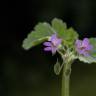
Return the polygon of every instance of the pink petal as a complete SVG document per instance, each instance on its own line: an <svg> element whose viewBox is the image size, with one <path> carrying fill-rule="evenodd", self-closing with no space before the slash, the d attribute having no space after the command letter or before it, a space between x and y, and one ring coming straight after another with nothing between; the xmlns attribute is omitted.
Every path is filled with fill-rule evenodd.
<svg viewBox="0 0 96 96"><path fill-rule="evenodd" d="M50 39L49 41L55 41L57 39L57 35L55 34L53 34Z"/></svg>
<svg viewBox="0 0 96 96"><path fill-rule="evenodd" d="M82 54L86 51L83 49L84 50L78 49L78 53L81 54Z"/></svg>
<svg viewBox="0 0 96 96"><path fill-rule="evenodd" d="M55 54L57 50L57 48L56 47L52 47L52 54Z"/></svg>
<svg viewBox="0 0 96 96"><path fill-rule="evenodd" d="M88 51L92 50L93 46L91 45L90 45L86 47L86 50L90 50Z"/></svg>
<svg viewBox="0 0 96 96"><path fill-rule="evenodd" d="M48 47L44 48L44 51L52 51L52 48L51 47Z"/></svg>
<svg viewBox="0 0 96 96"><path fill-rule="evenodd" d="M84 52L83 55L87 57L90 56L88 52Z"/></svg>
<svg viewBox="0 0 96 96"><path fill-rule="evenodd" d="M63 39L58 39L56 43L56 46L59 46L61 44L62 40Z"/></svg>
<svg viewBox="0 0 96 96"><path fill-rule="evenodd" d="M82 41L82 47L87 47L89 44L89 40L90 39L86 38Z"/></svg>
<svg viewBox="0 0 96 96"><path fill-rule="evenodd" d="M53 45L49 42L44 42L43 45L46 46L50 46Z"/></svg>
<svg viewBox="0 0 96 96"><path fill-rule="evenodd" d="M77 48L80 48L82 44L82 41L80 40L76 40L76 44L75 42Z"/></svg>

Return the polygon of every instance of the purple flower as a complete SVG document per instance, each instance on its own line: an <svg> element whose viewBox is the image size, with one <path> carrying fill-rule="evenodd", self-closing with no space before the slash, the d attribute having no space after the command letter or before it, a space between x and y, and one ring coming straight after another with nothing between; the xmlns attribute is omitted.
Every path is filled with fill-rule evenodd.
<svg viewBox="0 0 96 96"><path fill-rule="evenodd" d="M88 38L84 38L81 42L81 40L76 40L76 49L78 53L85 56L89 56L89 52L91 51L93 47L90 43Z"/></svg>
<svg viewBox="0 0 96 96"><path fill-rule="evenodd" d="M58 49L59 45L60 45L62 40L58 38L56 34L53 34L48 41L49 42L45 42L43 43L45 47L46 46L44 49L46 51L51 51L53 55L54 54L55 54Z"/></svg>

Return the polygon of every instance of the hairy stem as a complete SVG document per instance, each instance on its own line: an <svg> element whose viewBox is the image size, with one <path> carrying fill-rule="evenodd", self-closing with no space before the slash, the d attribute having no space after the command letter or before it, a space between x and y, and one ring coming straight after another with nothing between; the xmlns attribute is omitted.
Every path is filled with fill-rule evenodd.
<svg viewBox="0 0 96 96"><path fill-rule="evenodd" d="M61 96L69 96L69 93L70 81L71 67L71 63L68 63L64 64L62 76L62 83Z"/></svg>

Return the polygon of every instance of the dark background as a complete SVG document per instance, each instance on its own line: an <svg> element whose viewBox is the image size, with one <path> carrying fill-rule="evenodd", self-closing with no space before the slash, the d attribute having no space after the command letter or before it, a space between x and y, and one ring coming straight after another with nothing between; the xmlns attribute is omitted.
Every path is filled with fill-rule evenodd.
<svg viewBox="0 0 96 96"><path fill-rule="evenodd" d="M28 51L25 51L22 47L22 42L27 35L33 28L38 22L42 22L45 21L50 23L51 20L55 17L59 18L66 22L68 25L68 27L72 26L75 30L77 30L80 35L80 38L87 37L96 37L96 1L94 0L30 0L22 1L18 0L14 0L12 1L3 1L1 10L1 33L0 37L1 41L0 47L1 49L0 56L1 60L0 67L0 96L60 96L61 78L61 76L56 76L53 71L53 67L56 61L57 53L56 55L52 57L51 53L45 53L43 50L43 46L42 44L37 46L33 48ZM71 84L71 95L74 96L96 96L96 64L85 64L76 60L78 61L75 61L72 67Z"/></svg>

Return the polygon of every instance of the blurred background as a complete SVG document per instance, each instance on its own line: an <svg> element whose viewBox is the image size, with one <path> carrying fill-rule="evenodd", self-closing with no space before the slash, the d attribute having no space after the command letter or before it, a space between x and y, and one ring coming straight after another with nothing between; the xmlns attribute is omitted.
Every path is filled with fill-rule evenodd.
<svg viewBox="0 0 96 96"><path fill-rule="evenodd" d="M60 96L61 78L61 74L60 76L56 76L53 71L53 67L56 61L56 56L57 58L58 54L52 57L51 53L45 53L43 50L43 45L41 44L33 48L28 51L25 51L22 47L22 42L27 35L33 28L38 22L42 22L45 21L50 23L51 20L55 17L59 18L66 22L69 28L71 25L74 29L78 31L78 34L80 34L80 38L87 37L96 37L96 1L94 0L23 0L25 1L17 0L10 1L4 1L0 4L4 6L1 7L1 19L2 23L1 28L0 46L1 50L0 55L1 60L0 67L0 96ZM96 96L96 64L85 64L76 60L72 66L71 85L70 83L71 87L70 90L71 96Z"/></svg>

